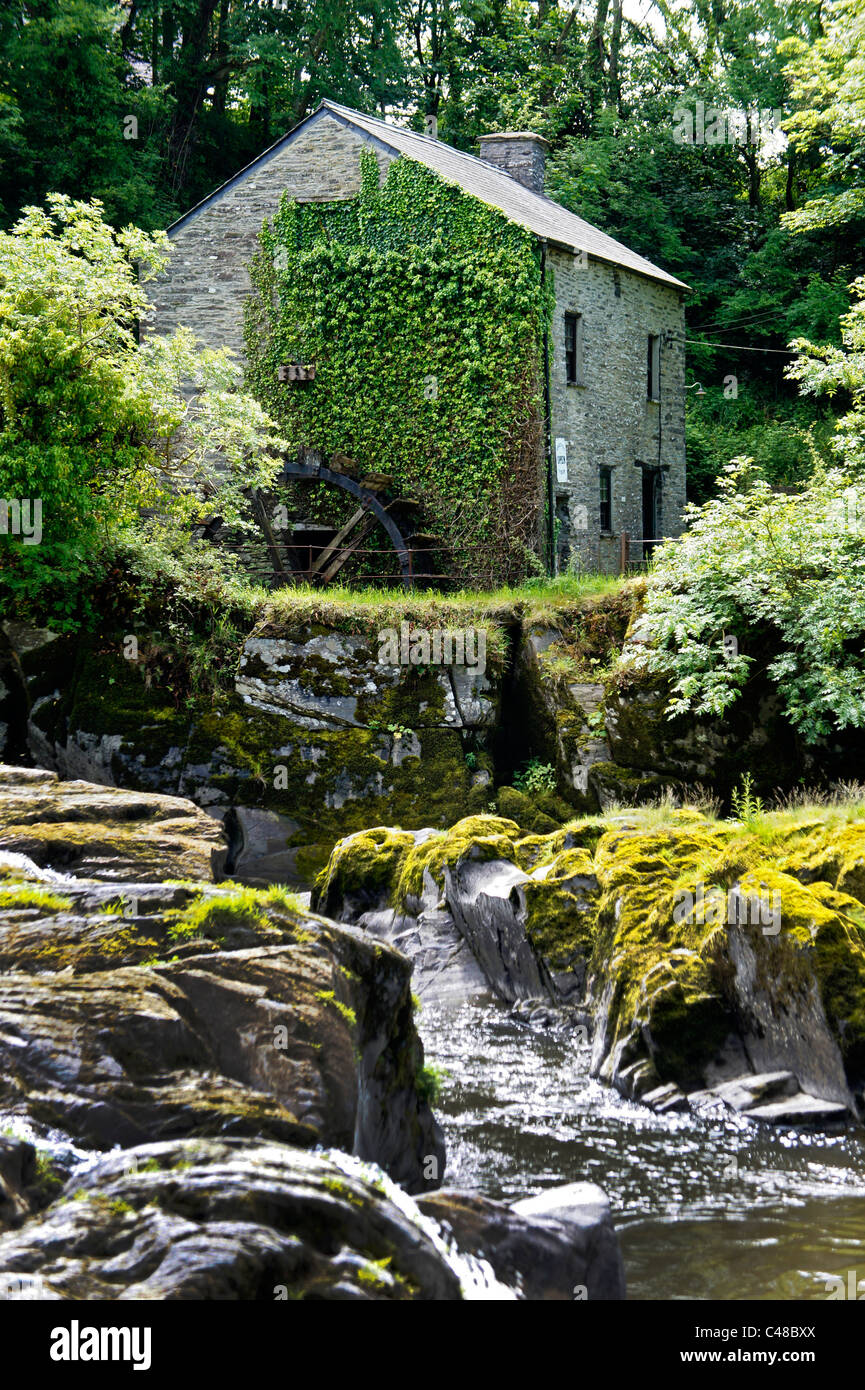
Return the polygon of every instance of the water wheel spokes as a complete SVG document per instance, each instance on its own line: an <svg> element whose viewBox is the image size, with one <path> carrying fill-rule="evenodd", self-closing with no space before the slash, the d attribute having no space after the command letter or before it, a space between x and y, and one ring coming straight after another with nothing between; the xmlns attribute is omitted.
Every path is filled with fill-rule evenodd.
<svg viewBox="0 0 865 1390"><path fill-rule="evenodd" d="M310 569L309 577L317 576L325 584L330 583L357 550L378 522L385 530L394 548L399 565L401 582L406 587L413 586L411 553L399 527L376 493L381 488L371 478L372 487L358 482L345 471L332 469L307 453L297 461L285 460L282 473L286 480L316 481L339 488L353 496L360 504L350 519L329 542Z"/></svg>

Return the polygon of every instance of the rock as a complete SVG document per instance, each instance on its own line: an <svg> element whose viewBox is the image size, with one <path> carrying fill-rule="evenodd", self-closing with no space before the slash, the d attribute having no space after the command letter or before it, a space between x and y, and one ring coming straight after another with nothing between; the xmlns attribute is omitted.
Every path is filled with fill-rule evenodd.
<svg viewBox="0 0 865 1390"><path fill-rule="evenodd" d="M590 774L596 764L610 759L603 722L606 689L594 679L574 679L575 665L607 664L623 641L634 596L628 588L619 594L588 602L584 611L555 627L528 618L521 630L515 672L517 727L531 728L533 745L543 750L542 760L555 766L558 789L581 811L596 810L599 804ZM590 630L599 631L602 625L592 621L602 610L607 628L603 655L586 651L586 638Z"/></svg>
<svg viewBox="0 0 865 1390"><path fill-rule="evenodd" d="M0 1135L0 1231L16 1225L31 1211L32 1207L27 1190L33 1187L37 1176L36 1148L30 1143L18 1138Z"/></svg>
<svg viewBox="0 0 865 1390"><path fill-rule="evenodd" d="M800 1089L799 1080L791 1072L781 1071L754 1075L743 1075L704 1092L691 1095L692 1102L711 1097L720 1100L725 1105L739 1112L747 1112L757 1106L795 1095Z"/></svg>
<svg viewBox="0 0 865 1390"><path fill-rule="evenodd" d="M104 1156L70 1180L59 1199L39 1218L0 1238L0 1298L131 1301L168 1300L359 1300L363 1301L456 1300L462 1297L459 1278L437 1241L404 1198L397 1205L373 1173L365 1178L350 1162L255 1139L201 1139L159 1142Z"/></svg>
<svg viewBox="0 0 865 1390"><path fill-rule="evenodd" d="M365 913L386 910L391 904L403 864L410 850L435 834L432 828L411 834L396 827L378 826L346 837L337 844L329 859L322 883L315 886L313 897L314 907L327 915L343 922L354 923Z"/></svg>
<svg viewBox="0 0 865 1390"><path fill-rule="evenodd" d="M744 1075L705 1091L694 1093L688 1098L690 1105L699 1108L708 1105L722 1105L743 1114L747 1119L780 1125L831 1128L846 1123L851 1114L847 1105L815 1097L803 1091L798 1078L788 1071L752 1075Z"/></svg>
<svg viewBox="0 0 865 1390"><path fill-rule="evenodd" d="M178 1135L257 1135L302 1145L329 1142L378 1162L411 1191L432 1185L445 1164L441 1134L419 1087L424 1055L412 1016L410 963L397 952L349 928L308 915L279 890L143 885L138 888L137 916L105 911L106 885L76 883L61 897L45 887L14 883L0 897L0 1112L40 1121L97 1149Z"/></svg>
<svg viewBox="0 0 865 1390"><path fill-rule="evenodd" d="M790 961L789 941L757 931L731 930L727 933L727 950L736 974L733 982L743 1043L753 1067L760 1073L786 1071L794 1073L804 1091L854 1110L854 1104L837 1039L832 1036L821 997L818 978L809 971L795 968L805 964L804 959Z"/></svg>
<svg viewBox="0 0 865 1390"><path fill-rule="evenodd" d="M231 819L226 828L237 840L227 869L235 880L259 887L272 883L296 883L300 877L297 865L298 847L288 847L299 828L298 820L269 811L242 806L227 814Z"/></svg>
<svg viewBox="0 0 865 1390"><path fill-rule="evenodd" d="M50 648L24 653L15 679L24 683L21 699L28 707L28 742L32 758L63 776L168 795L181 795L227 819L235 812L239 859L231 872L257 883L270 877L309 888L338 838L366 826L393 819L408 827L452 824L469 809L482 809L490 797L484 785L474 780L478 767L490 774L493 760L482 750L468 766L462 737L485 737L499 720L503 676L493 668L455 673L444 667L410 668L379 662L378 615L350 634L301 617L258 628L245 642L236 688L181 707L152 675L145 646L137 663L122 657L122 639L56 639Z"/></svg>
<svg viewBox="0 0 865 1390"><path fill-rule="evenodd" d="M539 961L528 941L524 927L518 916L518 905L513 890L528 877L514 865L499 860L479 862L467 857L459 860L453 871L446 867L444 872L447 902L455 922L495 994L508 1003L539 996L546 992Z"/></svg>
<svg viewBox="0 0 865 1390"><path fill-rule="evenodd" d="M487 979L449 912L435 907L421 909L417 916L398 914L392 909L362 914L358 926L374 935L388 941L411 961L413 990L424 1003L439 1003L490 997Z"/></svg>
<svg viewBox="0 0 865 1390"><path fill-rule="evenodd" d="M814 1125L822 1128L846 1124L851 1117L847 1106L820 1099L800 1092L791 1097L753 1108L747 1112L748 1119L772 1124L801 1127Z"/></svg>
<svg viewBox="0 0 865 1390"><path fill-rule="evenodd" d="M589 1299L600 1300L625 1299L625 1276L621 1254L612 1221L609 1200L602 1188L592 1183L582 1182L550 1188L535 1196L517 1201L511 1209L517 1214L530 1220L555 1223L565 1232L573 1247L580 1255L584 1264L585 1278L576 1282L586 1284Z"/></svg>
<svg viewBox="0 0 865 1390"><path fill-rule="evenodd" d="M436 1219L455 1241L460 1251L488 1261L500 1282L518 1289L522 1297L531 1301L616 1300L625 1298L624 1272L605 1194L592 1184L576 1184L566 1189L553 1189L562 1196L549 1211L531 1208L532 1199L509 1206L472 1193L447 1188L419 1200L420 1209Z"/></svg>
<svg viewBox="0 0 865 1390"><path fill-rule="evenodd" d="M62 782L54 774L3 766L0 770L0 849L28 855L36 864L79 876L116 882L178 878L211 879L219 874L227 849L220 826L191 802L179 798L128 791L76 781Z"/></svg>
<svg viewBox="0 0 865 1390"><path fill-rule="evenodd" d="M492 990L509 1004L529 1003L540 1026L561 1009L592 1019L592 1073L630 1098L663 1109L683 1109L686 1098L749 1076L757 1090L740 1102L752 1110L766 1073L790 1074L798 1092L855 1115L865 1084L865 949L860 924L865 894L865 820L852 820L840 828L829 816L779 822L773 842L733 821L718 820L692 807L670 808L661 819L656 808L626 810L573 822L548 834L523 834L516 821L494 816L469 816L446 832L406 835L385 829L344 841L334 849L320 892L342 903L369 907L357 919L440 968L454 923ZM455 972L452 997L464 986Z"/></svg>
<svg viewBox="0 0 865 1390"><path fill-rule="evenodd" d="M657 1113L679 1112L689 1109L689 1101L687 1096L674 1084L657 1087L641 1096L641 1102Z"/></svg>

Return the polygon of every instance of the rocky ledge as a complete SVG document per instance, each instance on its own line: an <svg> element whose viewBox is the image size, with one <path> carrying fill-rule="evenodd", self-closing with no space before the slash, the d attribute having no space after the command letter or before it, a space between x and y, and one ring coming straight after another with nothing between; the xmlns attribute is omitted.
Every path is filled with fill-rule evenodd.
<svg viewBox="0 0 865 1390"><path fill-rule="evenodd" d="M593 1073L628 1097L662 1110L722 1104L757 1122L828 1127L856 1120L862 1113L865 1059L865 822L843 811L771 813L748 825L667 806L583 818L547 834L528 833L516 821L491 815L467 818L445 833L430 830L410 833L383 827L349 837L337 846L313 896L318 907L415 953L417 989L423 999L487 987L526 1017L549 1021L551 1009L592 1031Z"/></svg>
<svg viewBox="0 0 865 1390"><path fill-rule="evenodd" d="M424 1064L406 955L364 932L309 911L289 891L211 882L221 863L220 828L188 801L58 780L50 774L0 766L0 1232L0 1298L456 1299L465 1297L608 1298L624 1296L621 1263L603 1193L585 1192L570 1215L523 1216L489 1203L485 1241L473 1230L463 1253L454 1223L420 1211L409 1195L439 1187L446 1163L441 1133L429 1104L436 1080ZM499 1247L503 1222L516 1230L513 1259L487 1259L483 1246ZM546 1278L540 1267L543 1250L559 1251Z"/></svg>

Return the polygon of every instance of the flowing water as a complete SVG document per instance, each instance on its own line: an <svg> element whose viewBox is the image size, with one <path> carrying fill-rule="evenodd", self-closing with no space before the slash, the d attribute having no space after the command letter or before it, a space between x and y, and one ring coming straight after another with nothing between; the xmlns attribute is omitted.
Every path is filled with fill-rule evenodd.
<svg viewBox="0 0 865 1390"><path fill-rule="evenodd" d="M565 1182L591 1180L607 1190L621 1243L630 1299L827 1299L838 1286L826 1281L840 1277L848 1290L861 1278L860 1295L865 1296L865 1133L860 1129L834 1135L776 1130L748 1122L734 1114L709 1118L688 1113L660 1116L590 1079L588 1046L576 1044L574 1033L532 1030L495 1001L424 1005L419 1021L428 1061L447 1069L436 1111L445 1129L448 1153L446 1184L472 1187L507 1201Z"/></svg>

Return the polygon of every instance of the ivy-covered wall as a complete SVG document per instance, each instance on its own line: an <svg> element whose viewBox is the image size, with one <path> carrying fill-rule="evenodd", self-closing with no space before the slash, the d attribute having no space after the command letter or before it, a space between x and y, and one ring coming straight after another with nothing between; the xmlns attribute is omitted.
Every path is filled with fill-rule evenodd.
<svg viewBox="0 0 865 1390"><path fill-rule="evenodd" d="M419 529L443 538L450 550L450 570L462 579L483 582L517 580L542 566L545 509L543 430L543 338L553 306L550 276L545 281L536 237L416 162L396 158L382 184L375 153L361 151L361 191L357 197L337 202L299 204L285 198L271 224L265 223L251 271L254 293L247 307L245 331L249 384L278 420L290 445L346 454L365 472L392 475L398 490L423 504ZM315 381L300 386L277 382L277 366L294 361L316 364Z"/></svg>

